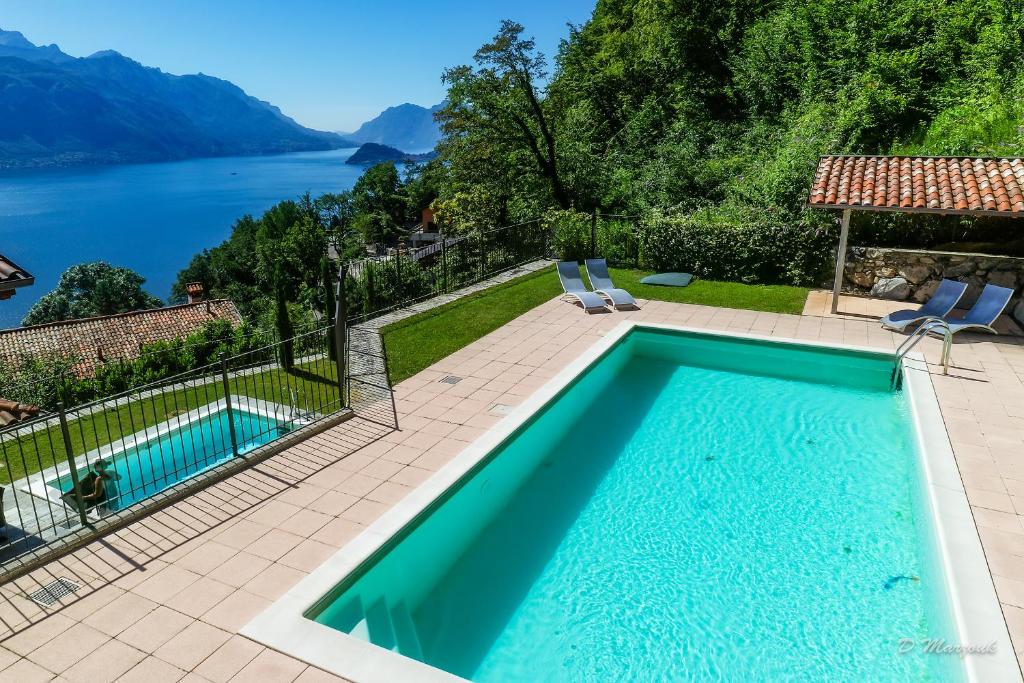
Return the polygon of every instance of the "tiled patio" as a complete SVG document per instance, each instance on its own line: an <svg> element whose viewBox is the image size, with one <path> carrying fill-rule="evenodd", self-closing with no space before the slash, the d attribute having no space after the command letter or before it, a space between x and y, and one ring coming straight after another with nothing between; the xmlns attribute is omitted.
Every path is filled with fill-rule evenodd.
<svg viewBox="0 0 1024 683"><path fill-rule="evenodd" d="M624 318L712 329L893 348L901 340L868 318L784 315L655 302L646 303L641 311L590 315L554 299L395 387L401 430L394 432L357 417L238 475L0 589L0 680L23 682L61 680L97 683L104 681L329 681L337 678L236 635L244 624L502 417L503 407L517 404ZM1017 653L1024 650L1024 340L988 337L957 339L950 376L932 376ZM82 584L82 589L52 608L44 609L24 596L60 576ZM939 342L928 339L924 345L931 361L938 357ZM465 378L454 385L438 381L449 374Z"/></svg>

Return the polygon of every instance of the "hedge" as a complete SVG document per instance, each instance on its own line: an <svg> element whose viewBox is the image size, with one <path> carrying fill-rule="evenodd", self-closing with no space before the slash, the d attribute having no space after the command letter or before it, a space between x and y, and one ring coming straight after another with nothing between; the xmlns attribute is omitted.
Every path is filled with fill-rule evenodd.
<svg viewBox="0 0 1024 683"><path fill-rule="evenodd" d="M798 285L816 285L827 279L835 240L834 229L800 223L763 222L729 223L688 216L655 216L642 220L637 227L641 267L659 272L684 271L709 279L750 283L768 283Z"/></svg>

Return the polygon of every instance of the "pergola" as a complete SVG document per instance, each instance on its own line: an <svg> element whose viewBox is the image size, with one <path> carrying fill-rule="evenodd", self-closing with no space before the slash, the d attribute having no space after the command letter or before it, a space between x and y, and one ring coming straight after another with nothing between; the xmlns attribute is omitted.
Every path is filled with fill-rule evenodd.
<svg viewBox="0 0 1024 683"><path fill-rule="evenodd" d="M851 212L856 211L917 213L1024 218L1024 160L1017 158L914 157L889 156L836 155L820 157L807 206L843 211L839 246L837 252L831 311L836 314L843 277Z"/></svg>

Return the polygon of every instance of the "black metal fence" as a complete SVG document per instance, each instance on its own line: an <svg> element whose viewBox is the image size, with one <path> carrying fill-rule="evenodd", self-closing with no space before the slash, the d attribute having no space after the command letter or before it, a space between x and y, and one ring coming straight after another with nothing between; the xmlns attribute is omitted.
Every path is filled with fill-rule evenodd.
<svg viewBox="0 0 1024 683"><path fill-rule="evenodd" d="M435 243L416 249L398 249L387 255L350 262L347 269L346 291L349 321L362 321L388 312L399 307L451 292L524 264L547 256L549 248L548 230L540 218L518 224L457 235L440 234Z"/></svg>
<svg viewBox="0 0 1024 683"><path fill-rule="evenodd" d="M4 513L4 536L0 541L0 575L13 564L23 564L26 554L36 559L58 551L66 539L96 536L116 517L137 512L170 491L178 492L205 485L200 475L246 459L257 449L338 414L356 399L374 420L395 422L384 350L376 332L362 329L355 333L357 349L348 350L346 328L325 327L233 356L222 355L216 362L105 399L69 408L59 405L55 411L21 421L0 430L0 508ZM379 357L363 358L365 350L381 349Z"/></svg>

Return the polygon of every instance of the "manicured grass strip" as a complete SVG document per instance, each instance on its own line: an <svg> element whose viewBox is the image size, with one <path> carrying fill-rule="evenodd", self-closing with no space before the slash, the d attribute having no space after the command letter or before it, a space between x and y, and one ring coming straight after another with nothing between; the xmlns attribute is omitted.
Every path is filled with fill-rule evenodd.
<svg viewBox="0 0 1024 683"><path fill-rule="evenodd" d="M697 279L687 286L682 288L640 284L640 279L652 273L647 271L611 268L610 273L615 284L631 293L636 298L770 312L800 314L803 309L809 289L801 287L778 285L754 285L731 282L721 282Z"/></svg>
<svg viewBox="0 0 1024 683"><path fill-rule="evenodd" d="M392 382L397 383L417 373L533 308L553 298L562 291L554 270L546 269L539 273L525 276L387 326L382 331L387 351ZM651 272L612 268L611 275L616 284L632 293L637 298L771 312L800 314L808 292L807 288L777 285L751 285L739 283L696 280L684 288L641 285L638 281Z"/></svg>
<svg viewBox="0 0 1024 683"><path fill-rule="evenodd" d="M388 356L389 370L393 384L402 381L537 306L553 298L562 291L553 268L548 268L537 273L527 275L389 325L382 330Z"/></svg>

